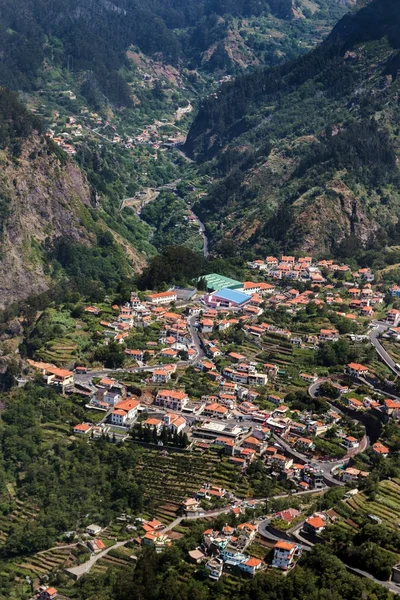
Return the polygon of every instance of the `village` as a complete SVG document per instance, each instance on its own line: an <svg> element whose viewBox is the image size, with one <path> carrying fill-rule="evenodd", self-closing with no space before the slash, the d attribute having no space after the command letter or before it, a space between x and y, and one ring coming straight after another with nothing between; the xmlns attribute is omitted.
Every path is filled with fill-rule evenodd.
<svg viewBox="0 0 400 600"><path fill-rule="evenodd" d="M107 311L96 305L85 305L84 315L96 322L105 347L117 344L124 356L124 364L112 370L79 362L71 370L38 360L28 360L29 370L66 396L73 394L82 397L88 419L72 426L71 437L93 443L101 439L120 444L135 443L156 452L206 453L221 459L244 477L256 466L276 487L276 494L315 495L337 486L345 489L347 502L351 504L368 476L374 460L386 460L392 453L380 429L371 428L369 416L382 423L400 423L400 401L395 383L400 372L393 349L399 337L400 310L392 306L400 295L398 285L383 289L368 268L352 272L349 267L329 260L315 261L310 257L282 256L248 263L249 274L255 273L254 280L242 282L214 273L203 276L192 289L175 287L162 292L134 292L124 305L113 304ZM211 477L192 496L181 499L175 518L200 519L228 513L234 518L233 525L204 531L202 542L188 554L194 564L204 563L211 579L218 580L225 571L248 577L267 567L289 572L303 552L319 541L326 526L341 519L340 514L315 510L310 514L292 506L272 513L265 508L265 498L245 498L215 483ZM143 533L133 538L140 545L150 545L159 552L172 543L169 525L154 518L134 526ZM273 549L269 565L250 550L256 534L258 540L267 540ZM93 554L105 550L96 536L90 547ZM265 516L241 520L262 505ZM372 513L371 518L381 522L382 518ZM367 452L370 464L364 461Z"/></svg>

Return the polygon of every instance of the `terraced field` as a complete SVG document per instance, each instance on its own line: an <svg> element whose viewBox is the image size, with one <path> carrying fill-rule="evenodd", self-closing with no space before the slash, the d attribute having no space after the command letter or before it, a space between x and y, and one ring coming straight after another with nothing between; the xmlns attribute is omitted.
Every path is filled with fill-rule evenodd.
<svg viewBox="0 0 400 600"><path fill-rule="evenodd" d="M132 560L130 557L135 555L135 551L131 549L125 547L121 547L116 549L111 549L108 554L101 559L97 562L97 566L100 567L100 570L104 570L110 567L117 568L125 568L127 565L132 564Z"/></svg>
<svg viewBox="0 0 400 600"><path fill-rule="evenodd" d="M190 454L171 453L165 454L155 450L149 450L143 456L140 464L137 469L139 480L144 484L146 500L162 522L171 522L176 516L176 512L182 500L195 494L203 483L208 482L225 488L240 496L249 496L249 491L247 482L241 480L238 468L229 464L226 458L220 459L215 453L209 452L202 454L196 450Z"/></svg>
<svg viewBox="0 0 400 600"><path fill-rule="evenodd" d="M68 364L73 361L76 356L79 347L77 343L67 338L57 338L47 343L45 347L36 352L36 356L41 359L41 360L59 365L63 365Z"/></svg>
<svg viewBox="0 0 400 600"><path fill-rule="evenodd" d="M71 566L76 560L76 558L72 552L75 546L67 547L62 547L37 553L21 562L17 564L17 567L27 575L34 577L41 577L51 572Z"/></svg>
<svg viewBox="0 0 400 600"><path fill-rule="evenodd" d="M393 480L380 482L379 486L379 490L374 501L369 500L364 493L360 493L345 502L352 511L365 515L374 515L384 521L387 526L397 530L400 522L400 479L393 479Z"/></svg>

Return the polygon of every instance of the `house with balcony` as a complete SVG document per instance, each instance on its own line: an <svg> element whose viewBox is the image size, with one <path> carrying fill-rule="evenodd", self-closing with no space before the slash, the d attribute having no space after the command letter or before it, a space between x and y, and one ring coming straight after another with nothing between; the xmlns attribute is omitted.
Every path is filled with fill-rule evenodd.
<svg viewBox="0 0 400 600"><path fill-rule="evenodd" d="M274 547L274 556L272 562L272 567L280 569L286 571L292 567L294 563L296 558L301 554L301 546L297 544L283 540L279 540Z"/></svg>
<svg viewBox="0 0 400 600"><path fill-rule="evenodd" d="M186 393L182 391L173 390L169 390L163 389L158 392L156 398L156 404L165 408L169 410L176 411L181 411L185 407L189 400L189 399Z"/></svg>
<svg viewBox="0 0 400 600"><path fill-rule="evenodd" d="M369 371L368 367L365 366L358 363L352 362L347 365L346 370L349 375L353 377L363 377L367 375L368 375Z"/></svg>

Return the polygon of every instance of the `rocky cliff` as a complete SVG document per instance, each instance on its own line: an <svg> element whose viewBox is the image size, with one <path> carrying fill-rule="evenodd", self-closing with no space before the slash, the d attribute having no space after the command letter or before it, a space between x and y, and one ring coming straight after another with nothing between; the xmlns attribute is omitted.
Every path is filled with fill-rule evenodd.
<svg viewBox="0 0 400 600"><path fill-rule="evenodd" d="M43 260L43 250L53 244L56 239L62 236L77 242L91 243L93 238L83 225L81 218L83 213L90 204L90 190L86 180L77 166L69 160L61 160L57 155L52 153L44 139L34 135L30 140L25 142L19 158L11 158L7 152L1 152L0 188L4 210L0 251L0 297L2 305L25 297L30 294L44 291L48 287L50 274Z"/></svg>

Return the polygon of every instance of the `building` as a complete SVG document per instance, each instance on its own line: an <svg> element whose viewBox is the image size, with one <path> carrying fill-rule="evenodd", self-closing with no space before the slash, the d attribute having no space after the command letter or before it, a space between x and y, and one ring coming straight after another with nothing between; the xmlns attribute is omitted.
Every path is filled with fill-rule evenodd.
<svg viewBox="0 0 400 600"><path fill-rule="evenodd" d="M120 402L116 405L109 418L111 423L114 425L124 426L127 421L132 419L136 416L140 403L138 400L130 399L129 398Z"/></svg>
<svg viewBox="0 0 400 600"><path fill-rule="evenodd" d="M145 421L143 422L143 426L151 429L155 429L158 435L159 432L160 434L163 425L163 421L159 419L150 417Z"/></svg>
<svg viewBox="0 0 400 600"><path fill-rule="evenodd" d="M56 385L62 388L63 392L68 388L73 386L74 382L74 373L65 369L61 369L52 364L40 362L33 361L28 359L28 364L35 369L42 372L43 377L46 384L51 385Z"/></svg>
<svg viewBox="0 0 400 600"><path fill-rule="evenodd" d="M390 294L394 297L400 297L400 286L396 285L395 285L391 287L389 291L390 291Z"/></svg>
<svg viewBox="0 0 400 600"><path fill-rule="evenodd" d="M346 483L357 483L360 477L365 477L369 475L369 473L367 472L360 471L359 469L352 467L347 467L342 473L342 480Z"/></svg>
<svg viewBox="0 0 400 600"><path fill-rule="evenodd" d="M398 584L400 584L400 563L399 563L392 568L392 582Z"/></svg>
<svg viewBox="0 0 400 600"><path fill-rule="evenodd" d="M220 290L207 295L203 298L206 304L210 306L218 307L235 308L240 308L244 306L251 301L251 296L237 290L228 288L222 288Z"/></svg>
<svg viewBox="0 0 400 600"><path fill-rule="evenodd" d="M221 421L206 421L196 427L192 432L192 436L195 437L205 439L214 439L220 437L225 437L234 441L236 445L243 432L240 426L222 423Z"/></svg>
<svg viewBox="0 0 400 600"><path fill-rule="evenodd" d="M339 338L339 333L337 330L333 329L321 329L320 332L319 340L321 343L329 341L337 341Z"/></svg>
<svg viewBox="0 0 400 600"><path fill-rule="evenodd" d="M247 383L250 385L260 386L264 386L267 384L268 380L268 375L263 373L249 373Z"/></svg>
<svg viewBox="0 0 400 600"><path fill-rule="evenodd" d="M102 527L99 526L95 524L93 524L86 527L86 532L90 535L95 536L99 534L102 530Z"/></svg>
<svg viewBox="0 0 400 600"><path fill-rule="evenodd" d="M176 291L172 290L171 291L165 292L148 294L146 297L147 301L154 305L158 305L169 304L177 301L177 296Z"/></svg>
<svg viewBox="0 0 400 600"><path fill-rule="evenodd" d="M150 546L154 548L158 554L163 551L166 547L170 545L170 541L167 535L162 533L158 533L155 531L148 531L142 539L142 545L146 546Z"/></svg>
<svg viewBox="0 0 400 600"><path fill-rule="evenodd" d="M398 324L400 319L400 311L395 309L391 309L387 311L386 316L386 321L391 325L395 327L397 327Z"/></svg>
<svg viewBox="0 0 400 600"><path fill-rule="evenodd" d="M272 467L277 468L282 471L283 471L290 468L291 467L293 463L293 459L280 454L276 454L273 456L269 457L268 462Z"/></svg>
<svg viewBox="0 0 400 600"><path fill-rule="evenodd" d="M73 431L74 434L81 434L85 435L88 434L91 430L92 426L88 424L84 423L82 423L74 426Z"/></svg>
<svg viewBox="0 0 400 600"><path fill-rule="evenodd" d="M214 417L219 418L227 418L229 411L226 407L215 402L210 404L206 405L203 411L203 415L206 416Z"/></svg>
<svg viewBox="0 0 400 600"><path fill-rule="evenodd" d="M223 570L223 561L217 558L213 558L207 562L205 566L205 567L209 572L209 578L215 581L218 581L222 574Z"/></svg>
<svg viewBox="0 0 400 600"><path fill-rule="evenodd" d="M39 596L40 600L54 600L57 596L58 593L55 587L48 587L39 591Z"/></svg>
<svg viewBox="0 0 400 600"><path fill-rule="evenodd" d="M306 484L312 488L318 489L324 487L325 485L323 472L316 468L311 465L305 465L303 471L303 479Z"/></svg>
<svg viewBox="0 0 400 600"><path fill-rule="evenodd" d="M262 561L254 557L250 557L239 565L239 567L243 572L248 573L253 576L255 575L257 571L261 569L263 564Z"/></svg>
<svg viewBox="0 0 400 600"><path fill-rule="evenodd" d="M292 508L290 508L275 514L275 518L279 518L288 523L290 523L301 514L299 510Z"/></svg>
<svg viewBox="0 0 400 600"><path fill-rule="evenodd" d="M247 281L243 283L242 287L242 291L247 294L250 295L258 294L261 290L260 285L257 283Z"/></svg>
<svg viewBox="0 0 400 600"><path fill-rule="evenodd" d="M105 549L106 549L106 545L99 539L93 539L95 540L90 540L87 545L91 552L96 553L100 552Z"/></svg>
<svg viewBox="0 0 400 600"><path fill-rule="evenodd" d="M140 362L142 362L144 358L144 351L142 350L130 349L126 349L125 352L125 354L129 357L134 359Z"/></svg>
<svg viewBox="0 0 400 600"><path fill-rule="evenodd" d="M300 555L300 547L296 544L283 540L279 540L274 547L274 555L272 563L272 567L279 568L286 571L293 565L296 556Z"/></svg>
<svg viewBox="0 0 400 600"><path fill-rule="evenodd" d="M304 532L314 535L317 535L321 533L325 527L326 523L318 514L309 518L304 522L303 529Z"/></svg>
<svg viewBox="0 0 400 600"><path fill-rule="evenodd" d="M160 369L155 369L152 373L152 378L151 378L153 383L162 384L166 384L171 379L172 371L164 368Z"/></svg>
<svg viewBox="0 0 400 600"><path fill-rule="evenodd" d="M352 436L347 436L343 441L343 445L347 448L351 449L356 448L359 446L359 442L358 442L357 438L356 438Z"/></svg>
<svg viewBox="0 0 400 600"><path fill-rule="evenodd" d="M186 422L185 418L175 414L171 413L167 413L164 417L163 421L166 428L171 430L174 433L180 433L186 426Z"/></svg>
<svg viewBox="0 0 400 600"><path fill-rule="evenodd" d="M62 392L67 388L72 387L74 383L74 373L68 370L62 369L56 367L52 367L47 369L44 376L45 380L48 385L56 385L62 388Z"/></svg>
<svg viewBox="0 0 400 600"><path fill-rule="evenodd" d="M181 506L182 506L183 511L187 514L188 513L197 512L200 508L200 501L194 498L187 498L187 499L183 501Z"/></svg>
<svg viewBox="0 0 400 600"><path fill-rule="evenodd" d="M122 394L120 390L109 389L105 388L100 388L96 390L95 395L96 402L99 403L105 402L111 406L114 406L119 403L122 399Z"/></svg>
<svg viewBox="0 0 400 600"><path fill-rule="evenodd" d="M347 372L350 376L357 377L363 377L368 374L368 367L365 366L358 363L356 363L352 362L347 365Z"/></svg>
<svg viewBox="0 0 400 600"><path fill-rule="evenodd" d="M189 399L186 393L181 391L172 390L168 390L164 389L159 391L156 398L156 403L170 410L181 411L185 406L188 403Z"/></svg>
<svg viewBox="0 0 400 600"><path fill-rule="evenodd" d="M386 459L389 454L389 448L379 442L376 442L372 447L373 450L376 455L381 456Z"/></svg>

